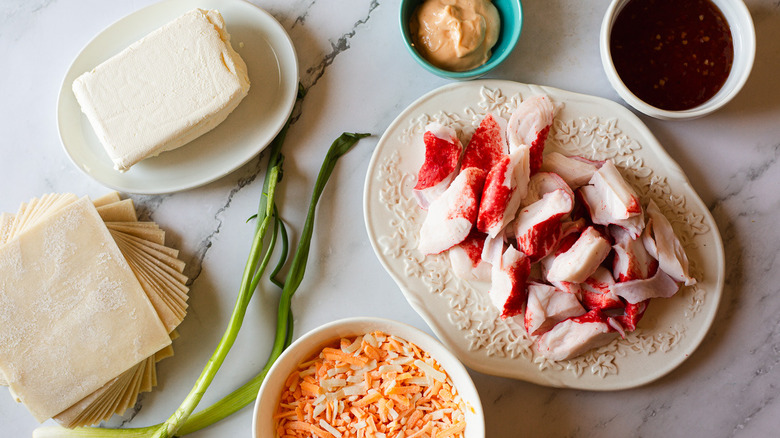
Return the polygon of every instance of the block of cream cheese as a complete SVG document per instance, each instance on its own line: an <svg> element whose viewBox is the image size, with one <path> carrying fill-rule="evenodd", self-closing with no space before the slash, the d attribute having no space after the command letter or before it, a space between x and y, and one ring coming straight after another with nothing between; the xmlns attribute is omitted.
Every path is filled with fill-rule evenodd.
<svg viewBox="0 0 780 438"><path fill-rule="evenodd" d="M245 62L233 48L222 17L218 11L195 9L156 30L75 80L72 87L77 100L117 170L125 171L143 159L180 147L214 128L230 114L247 94L250 86Z"/></svg>

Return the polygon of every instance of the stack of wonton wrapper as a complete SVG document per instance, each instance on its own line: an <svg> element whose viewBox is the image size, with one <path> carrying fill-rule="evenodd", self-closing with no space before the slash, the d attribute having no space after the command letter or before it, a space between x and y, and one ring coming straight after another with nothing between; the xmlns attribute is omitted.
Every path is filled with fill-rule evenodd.
<svg viewBox="0 0 780 438"><path fill-rule="evenodd" d="M8 386L12 396L26 407L39 422L53 418L65 427L72 427L96 424L135 405L139 393L149 391L156 385L156 362L172 354L171 341L175 336L175 329L185 316L188 289L178 251L164 245L165 233L155 223L138 221L132 200L121 200L116 192L93 201L70 194L51 194L23 203L16 214L0 213L0 384Z"/></svg>

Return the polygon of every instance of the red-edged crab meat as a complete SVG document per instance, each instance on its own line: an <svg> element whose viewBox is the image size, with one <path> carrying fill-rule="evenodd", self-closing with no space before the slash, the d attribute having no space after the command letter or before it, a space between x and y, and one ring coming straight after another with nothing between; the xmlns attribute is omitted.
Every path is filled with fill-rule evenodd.
<svg viewBox="0 0 780 438"><path fill-rule="evenodd" d="M597 230L591 226L584 230L573 245L566 251L558 255L552 260L546 273L547 280L551 282L562 282L581 283L591 276L605 259L611 250L611 243Z"/></svg>
<svg viewBox="0 0 780 438"><path fill-rule="evenodd" d="M613 276L619 282L641 279L645 279L653 275L658 266L658 262L649 254L644 245L642 239L632 239L630 234L627 230L615 225L610 225L608 229L615 242L613 246L614 253L613 264Z"/></svg>
<svg viewBox="0 0 780 438"><path fill-rule="evenodd" d="M477 228L491 237L495 237L514 217L522 199L526 196L530 178L529 167L529 147L521 146L512 150L508 155L503 157L490 171L485 182L477 221Z"/></svg>
<svg viewBox="0 0 780 438"><path fill-rule="evenodd" d="M473 228L468 236L461 242L450 249L448 253L453 271L455 275L464 280L483 281L490 281L491 271L491 264L481 258L485 242L486 234L480 232Z"/></svg>
<svg viewBox="0 0 780 438"><path fill-rule="evenodd" d="M561 235L561 218L570 212L573 206L573 196L568 192L562 189L557 189L543 195L541 199L518 211L514 224L514 230L518 248L528 256L532 261L536 261L548 255L554 248Z"/></svg>
<svg viewBox="0 0 780 438"><path fill-rule="evenodd" d="M567 319L555 325L552 329L541 335L537 342L537 348L540 354L548 359L556 361L569 359L580 355L592 349L605 345L610 342L617 336L617 332L609 323L606 316L599 309L594 309L583 315Z"/></svg>
<svg viewBox="0 0 780 438"><path fill-rule="evenodd" d="M436 254L446 250L463 241L469 234L476 219L479 203L479 185L481 170L474 168L462 170L444 193L432 202L421 227L418 248L423 254Z"/></svg>
<svg viewBox="0 0 780 438"><path fill-rule="evenodd" d="M581 157L569 157L557 152L550 152L544 156L543 163L541 167L541 171L553 173L561 177L570 188L576 189L589 183L594 174L603 163L603 162L589 160Z"/></svg>
<svg viewBox="0 0 780 438"><path fill-rule="evenodd" d="M524 254L509 245L499 259L492 263L491 278L491 287L488 295L495 306L499 309L501 318L507 318L520 314L527 299L527 282L530 271L530 260Z"/></svg>
<svg viewBox="0 0 780 438"><path fill-rule="evenodd" d="M658 269L655 275L647 279L634 280L616 283L612 287L612 291L617 295L625 299L627 303L635 304L651 298L668 298L674 295L678 291L679 287L678 283L662 270Z"/></svg>
<svg viewBox="0 0 780 438"><path fill-rule="evenodd" d="M610 271L602 266L599 266L595 272L587 279L581 285L582 302L588 310L597 309L611 309L624 307L624 304L617 295L613 292L612 286L616 283Z"/></svg>
<svg viewBox="0 0 780 438"><path fill-rule="evenodd" d="M474 167L484 170L486 176L490 171L508 152L507 142L505 137L506 129L506 121L502 118L489 113L484 118L472 136L464 151L461 168L465 169L467 168Z"/></svg>
<svg viewBox="0 0 780 438"><path fill-rule="evenodd" d="M530 177L527 193L521 205L527 206L541 199L546 194L558 190L564 190L574 200L574 193L565 180L555 173L545 172L539 172Z"/></svg>
<svg viewBox="0 0 780 438"><path fill-rule="evenodd" d="M594 174L589 185L583 186L579 189L593 222L600 225L607 225L614 224L620 226L628 231L635 240L640 235L644 227L644 214L638 197L633 189L625 181L611 160L607 160Z"/></svg>
<svg viewBox="0 0 780 438"><path fill-rule="evenodd" d="M455 130L450 127L437 123L431 123L426 126L423 138L425 146L425 159L418 173L417 181L414 190L418 203L423 209L427 209L431 203L443 193L454 179L458 172L458 167L463 148L458 138Z"/></svg>
<svg viewBox="0 0 780 438"><path fill-rule="evenodd" d="M557 109L549 97L541 95L528 98L519 104L510 118L507 128L507 137L510 147L524 145L530 147L530 173L534 174L541 168L545 143Z"/></svg>
<svg viewBox="0 0 780 438"><path fill-rule="evenodd" d="M552 264L556 257L566 252L572 247L586 227L585 219L580 219L576 221L567 221L562 223L561 228L561 235L552 254L548 255L540 260L541 273L544 280L548 281L557 288L566 292L580 296L580 284L564 281L551 281L547 279L547 274Z"/></svg>
<svg viewBox="0 0 780 438"><path fill-rule="evenodd" d="M635 330L639 321L645 313L650 300L646 300L633 304L627 302L623 315L615 316L614 318L621 326L626 331L631 332Z"/></svg>
<svg viewBox="0 0 780 438"><path fill-rule="evenodd" d="M688 273L688 258L670 223L652 199L647 206L648 222L644 233L642 237L644 245L650 255L657 259L659 264L659 269L665 272L676 281L689 285L695 284L696 280Z"/></svg>
<svg viewBox="0 0 780 438"><path fill-rule="evenodd" d="M547 331L559 322L571 317L579 316L587 312L581 304L575 295L560 290L551 285L536 283L530 283L528 286L528 296L525 314L524 323L526 330L530 335L537 336Z"/></svg>

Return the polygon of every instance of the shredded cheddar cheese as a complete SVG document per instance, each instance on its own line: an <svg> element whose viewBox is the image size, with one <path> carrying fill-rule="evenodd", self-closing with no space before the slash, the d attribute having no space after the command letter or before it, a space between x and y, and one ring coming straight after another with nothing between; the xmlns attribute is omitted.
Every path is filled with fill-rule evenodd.
<svg viewBox="0 0 780 438"><path fill-rule="evenodd" d="M314 357L300 364L288 377L275 415L277 438L462 438L466 426L463 402L449 377L435 360L415 345L397 337L380 332L373 332L351 339L344 338L325 348Z"/></svg>

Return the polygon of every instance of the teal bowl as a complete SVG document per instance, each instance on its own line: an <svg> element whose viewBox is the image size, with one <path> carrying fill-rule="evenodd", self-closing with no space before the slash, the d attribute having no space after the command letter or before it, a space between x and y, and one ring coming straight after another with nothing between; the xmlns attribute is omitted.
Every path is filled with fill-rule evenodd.
<svg viewBox="0 0 780 438"><path fill-rule="evenodd" d="M510 55L517 43L521 32L523 17L521 0L492 0L497 9L499 14L501 25L499 36L495 46L493 47L491 56L485 64L467 71L455 72L442 69L433 65L418 53L414 46L410 31L410 23L412 15L418 6L423 0L401 0L400 5L399 23L404 42L409 52L416 61L426 70L441 77L457 80L465 80L474 79L484 75L500 64Z"/></svg>

